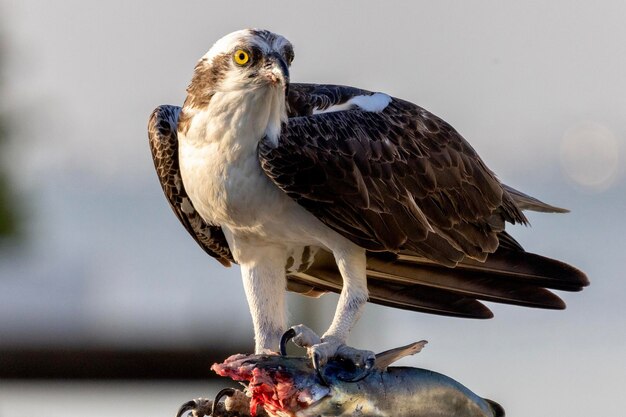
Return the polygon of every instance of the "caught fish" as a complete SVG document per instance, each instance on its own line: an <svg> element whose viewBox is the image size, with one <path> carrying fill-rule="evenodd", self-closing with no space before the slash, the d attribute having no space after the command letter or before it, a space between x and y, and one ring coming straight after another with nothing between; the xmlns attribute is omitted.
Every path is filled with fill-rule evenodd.
<svg viewBox="0 0 626 417"><path fill-rule="evenodd" d="M219 375L229 377L236 381L247 382L247 391L250 398L250 414L254 417L260 406L269 416L289 417L347 416L376 417L500 417L505 415L503 408L495 402L480 397L458 382L444 375L428 370L410 367L389 367L390 364L405 356L419 352L427 342L423 341L378 354L373 368L364 372L349 361L331 360L322 368L315 369L309 358L289 356L267 355L233 355L220 364L213 364L212 369Z"/></svg>

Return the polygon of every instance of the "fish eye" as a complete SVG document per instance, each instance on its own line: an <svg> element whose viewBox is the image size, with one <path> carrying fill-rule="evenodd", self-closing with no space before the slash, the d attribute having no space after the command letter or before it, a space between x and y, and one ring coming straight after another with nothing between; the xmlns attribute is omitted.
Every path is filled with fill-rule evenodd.
<svg viewBox="0 0 626 417"><path fill-rule="evenodd" d="M249 53L242 49L239 49L235 51L233 56L235 63L241 66L242 66L248 63L250 59Z"/></svg>

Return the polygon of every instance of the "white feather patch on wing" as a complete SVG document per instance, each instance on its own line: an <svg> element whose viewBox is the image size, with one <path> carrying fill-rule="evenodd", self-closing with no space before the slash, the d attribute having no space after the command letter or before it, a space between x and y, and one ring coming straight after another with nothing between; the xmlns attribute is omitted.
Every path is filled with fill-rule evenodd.
<svg viewBox="0 0 626 417"><path fill-rule="evenodd" d="M355 107L359 107L361 110L371 112L382 112L388 105L392 99L389 95L382 93L375 93L371 95L361 95L353 97L344 103L332 106L322 110L317 108L313 109L313 114L318 114L341 111L349 110Z"/></svg>

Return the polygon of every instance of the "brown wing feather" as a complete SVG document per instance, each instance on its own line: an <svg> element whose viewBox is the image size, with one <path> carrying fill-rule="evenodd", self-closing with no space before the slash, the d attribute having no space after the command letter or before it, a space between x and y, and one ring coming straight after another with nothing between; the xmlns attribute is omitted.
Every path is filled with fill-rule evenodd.
<svg viewBox="0 0 626 417"><path fill-rule="evenodd" d="M451 266L468 257L482 260L498 248L498 233L504 230L504 222L526 223L526 218L492 172L488 169L469 144L447 123L414 104L395 99L380 113L353 110L291 118L284 127L277 148L266 141L261 141L259 151L262 167L270 178L289 195L326 224L366 249L381 251L411 250L427 258Z"/></svg>
<svg viewBox="0 0 626 417"><path fill-rule="evenodd" d="M188 232L205 251L225 266L230 266L234 261L221 227L209 225L203 221L191 203L184 188L179 170L178 157L177 122L181 108L176 106L163 105L156 108L149 119L148 128L149 142L157 174L164 193L173 211Z"/></svg>

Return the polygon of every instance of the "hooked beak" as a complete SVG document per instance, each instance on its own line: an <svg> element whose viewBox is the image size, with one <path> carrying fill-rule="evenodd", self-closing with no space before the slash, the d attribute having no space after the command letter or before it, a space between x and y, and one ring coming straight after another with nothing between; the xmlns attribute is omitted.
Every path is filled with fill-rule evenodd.
<svg viewBox="0 0 626 417"><path fill-rule="evenodd" d="M281 55L275 52L267 56L263 70L263 75L268 80L271 85L278 85L282 84L283 87L287 92L289 84L289 68Z"/></svg>

